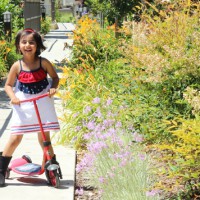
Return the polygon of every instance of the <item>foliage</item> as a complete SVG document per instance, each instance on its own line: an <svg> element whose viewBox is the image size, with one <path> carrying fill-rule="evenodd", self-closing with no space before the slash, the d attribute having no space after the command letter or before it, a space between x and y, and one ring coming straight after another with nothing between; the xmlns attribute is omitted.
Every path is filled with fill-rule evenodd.
<svg viewBox="0 0 200 200"><path fill-rule="evenodd" d="M72 61L69 66L71 67L75 67L81 70L85 70L99 68L101 67L101 64L106 63L111 60L119 58L121 55L119 51L118 52L118 47L119 43L114 36L113 30L112 27L111 27L106 30L101 30L100 25L96 22L98 21L90 19L91 18L85 17L80 19L77 24L77 28L74 32L74 41L73 56Z"/></svg>
<svg viewBox="0 0 200 200"><path fill-rule="evenodd" d="M139 24L133 23L133 44L126 44L126 48L124 48L124 54L134 68L134 78L145 93L141 91L137 91L136 97L143 99L143 101L136 99L136 102L142 102L137 108L141 105L148 107L148 111L144 109L140 111L138 122L140 130L152 138L155 143L155 138L159 139L163 130L159 128L166 125L162 125L163 116L165 120L178 115L182 115L185 117L192 117L191 108L183 98L183 93L188 86L198 87L199 73L199 63L198 59L199 51L199 42L198 15L188 15L184 11L178 12L173 11L173 14L169 15L164 22L160 18L150 19L148 24ZM148 126L148 130L144 132L143 131L144 126ZM164 135L168 141L168 133L164 134ZM135 94L133 86L131 93ZM159 124L156 129L155 123ZM148 112L157 110L159 112ZM133 112L133 116L135 119L135 112ZM149 119L149 114L154 114L150 117ZM156 118L157 118L156 122L152 123ZM148 15L145 18L147 21Z"/></svg>
<svg viewBox="0 0 200 200"><path fill-rule="evenodd" d="M118 18L121 24L124 18L125 17L134 13L134 12L133 8L140 5L141 1L129 0L130 1L122 0L116 0L118 1L112 0L85 0L84 3L89 7L90 7L93 13L96 14L99 12L102 12L106 18L107 18L111 25L115 23L115 18Z"/></svg>
<svg viewBox="0 0 200 200"><path fill-rule="evenodd" d="M6 11L8 11L12 13L12 32L15 32L22 27L23 27L23 20L19 17L21 12L21 8L19 6L19 1L13 1L11 2L7 0L0 2L0 23L1 30L0 33L0 64L1 62L0 69L0 77L5 76L6 72L17 59L18 57L15 52L15 50L13 47L14 45L5 40L5 39L9 36L5 35L3 25L3 13Z"/></svg>
<svg viewBox="0 0 200 200"><path fill-rule="evenodd" d="M3 22L3 14L6 10L7 11L11 12L12 16L12 26L13 32L15 32L20 29L23 28L24 21L25 20L21 18L22 14L22 12L23 12L21 7L20 6L18 1L9 2L11 1L7 0L4 0L6 1L1 1L0 4L0 21ZM0 39L4 39L4 34L3 31L0 35ZM3 23L2 26L3 28Z"/></svg>
<svg viewBox="0 0 200 200"><path fill-rule="evenodd" d="M74 19L72 11L59 11L58 14L57 19L56 17L57 21L58 21L62 23L75 23L75 17Z"/></svg>
<svg viewBox="0 0 200 200"><path fill-rule="evenodd" d="M171 121L166 121L169 130L174 137L173 143L164 144L156 145L156 147L162 150L163 154L163 159L166 163L166 168L161 171L161 173L165 173L167 179L176 179L176 185L180 185L184 182L188 188L192 191L186 195L188 200L194 198L194 194L199 195L200 186L199 182L200 172L200 129L199 130L200 123L199 118L196 119L188 120L182 119L178 119ZM160 185L166 189L164 190L170 190L164 185Z"/></svg>
<svg viewBox="0 0 200 200"><path fill-rule="evenodd" d="M195 196L199 186L197 183L199 159L199 132L198 128L199 122L199 108L197 105L199 98L199 58L199 14L198 10L192 8L196 7L189 1L190 5L185 6L184 1L179 1L178 7L176 3L170 4L170 8L174 8L170 12L158 11L154 5L149 5L158 15L153 15L148 11L143 13L142 20L140 23L130 22L130 26L126 23L121 31L121 36L117 41L114 35L113 28L101 30L95 21L84 18L81 19L74 34L74 43L72 60L68 63L68 67L64 68L64 76L61 80L61 90L60 95L63 100L63 104L65 109L65 114L63 120L66 124L60 136L62 142L74 144L76 148L87 148L91 141L95 141L95 137L89 142L86 137L88 132L86 125L99 114L97 107L89 114L84 111L93 105L92 101L95 97L99 97L106 107L106 100L109 98L113 99L113 105L120 109L116 119L122 123L124 129L127 130L128 125L133 124L135 131L143 135L145 142L150 147L158 147L162 150L159 159L159 163L167 167L160 178L167 177L167 181L176 184L167 184L162 188L169 192L168 198L176 199L184 197L190 199ZM111 158L104 156L97 157L95 165L100 166L99 158L105 160ZM177 189L181 187L183 194L178 194ZM190 144L195 141L195 150ZM117 110L110 108L112 113ZM167 122L171 123L169 129ZM101 120L97 121L100 125ZM194 187L190 187L192 183Z"/></svg>
<svg viewBox="0 0 200 200"><path fill-rule="evenodd" d="M79 126L79 131L84 128L84 137L87 142L87 151L82 160L77 166L77 171L84 174L89 177L90 184L98 188L102 200L113 199L119 200L123 199L130 200L158 199L156 195L158 191L148 191L148 190L152 184L149 177L151 171L149 167L149 160L146 154L142 152L142 146L139 145L143 140L142 136L137 133L130 124L125 130L120 120L123 115L123 108L119 109L110 98L105 101L97 97L91 101L90 106L85 107L84 112L86 116ZM81 191L77 191L78 195ZM130 179L130 174L132 174Z"/></svg>
<svg viewBox="0 0 200 200"><path fill-rule="evenodd" d="M187 87L183 94L184 99L191 105L192 109L192 113L195 115L199 116L200 114L200 97L199 90L191 88L192 87Z"/></svg>
<svg viewBox="0 0 200 200"><path fill-rule="evenodd" d="M61 133L59 135L59 141L63 144L72 144L77 149L92 149L92 144L96 144L98 149L98 144L105 142L108 147L107 151L102 151L101 155L96 156L95 167L97 164L99 169L94 178L93 170L88 170L90 176L92 176L94 181L100 179L101 181L96 181L95 186L105 191L102 195L105 199L110 195L114 195L114 199L133 199L148 199L157 193L157 191L151 190L149 183L151 183L149 177L149 164L147 167L147 160L143 161L144 155L140 155L137 146L132 147L131 139L142 140L141 136L135 132L131 128L132 123L128 115L130 110L126 101L123 102L122 95L126 95L124 92L129 86L130 65L125 65L125 61L121 55L119 47L122 46L121 41L115 40L113 28L109 26L108 30L101 30L99 26L95 21L85 18L77 28L74 34L74 54L71 61L68 62L68 66L63 68L63 76L60 81L60 96L63 100L64 112L61 119L63 121ZM116 165L116 173L114 179L107 177L106 172L111 171L111 166L104 165L107 159L111 165ZM127 156L127 166L124 160L112 159L115 156L125 153L124 150L126 150L131 154ZM121 178L129 171L132 172L133 168L137 171L134 178L126 179ZM124 192L115 193L110 193L113 186L113 181L120 184L115 186L119 191L123 190ZM97 134L100 138L101 133L105 135L104 141L97 141ZM99 132L96 132L98 128L103 128L104 125L106 128ZM108 178L104 184L99 183L105 178ZM122 147L117 143L123 140ZM108 158L110 153L113 153L113 157ZM90 139L90 137L92 129L94 134ZM116 144L112 142L115 138ZM135 187L128 187L131 185L135 185ZM121 161L124 166L120 166ZM95 130L91 128L95 126Z"/></svg>
<svg viewBox="0 0 200 200"><path fill-rule="evenodd" d="M179 3L178 11L176 8L177 3L169 5L175 10L166 13L162 12L157 12L156 7L152 7L158 14L153 17L149 12L143 16L144 22L139 24L132 23L133 31L133 45L126 45L124 51L128 60L134 68L134 77L137 87L131 87L131 93L135 95L132 101L129 102L136 108L131 112L135 127L140 133L145 134L146 141L159 143L159 147L163 150L162 158L163 164L169 166L170 175L165 178L175 184L173 186L165 183L162 188L171 194L176 192L175 198L179 196L189 199L193 198L199 189L197 166L200 164L195 162L199 159L197 155L191 156L197 150L198 155L198 148L192 149L193 139L199 146L200 141L198 136L197 125L194 124L199 123L197 102L198 98L199 62L198 58L199 52L199 34L198 21L199 15L198 10L192 10L193 14L191 14L191 7L196 7L193 5L187 6L183 1ZM178 118L179 119L173 132L166 127L165 121ZM182 184L186 185L181 188L184 194L178 194L175 189ZM165 168L163 174L169 174ZM188 89L193 87L193 91ZM187 137L187 142L183 136Z"/></svg>
<svg viewBox="0 0 200 200"><path fill-rule="evenodd" d="M47 17L43 20L41 20L41 28L40 33L42 34L46 34L50 31L51 25L51 18L49 17Z"/></svg>
<svg viewBox="0 0 200 200"><path fill-rule="evenodd" d="M3 76L4 78L4 76L6 72L5 63L3 59L1 57L0 60L0 81Z"/></svg>
<svg viewBox="0 0 200 200"><path fill-rule="evenodd" d="M0 43L0 63L1 61L0 70L0 77L5 76L6 73L14 62L19 58L19 55L16 54L15 49L16 48L12 48L13 45L8 42L4 40L1 40Z"/></svg>
<svg viewBox="0 0 200 200"><path fill-rule="evenodd" d="M5 41L0 41L0 64L1 62L0 69L0 78L5 75L7 66L6 65L6 57L9 52L11 49L7 47L7 42Z"/></svg>

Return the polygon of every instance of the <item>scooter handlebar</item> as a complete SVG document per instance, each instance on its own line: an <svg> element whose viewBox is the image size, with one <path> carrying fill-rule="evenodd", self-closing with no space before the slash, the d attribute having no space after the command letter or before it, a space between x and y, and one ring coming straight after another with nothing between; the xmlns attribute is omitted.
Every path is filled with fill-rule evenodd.
<svg viewBox="0 0 200 200"><path fill-rule="evenodd" d="M49 96L49 93L44 93L46 94L43 94L39 96L32 98L24 100L21 100L20 103L30 102L38 100L45 97Z"/></svg>

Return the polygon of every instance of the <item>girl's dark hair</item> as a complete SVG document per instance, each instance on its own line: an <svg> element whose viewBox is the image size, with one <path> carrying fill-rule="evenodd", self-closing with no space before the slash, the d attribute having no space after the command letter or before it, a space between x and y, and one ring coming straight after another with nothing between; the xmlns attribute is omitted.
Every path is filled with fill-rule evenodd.
<svg viewBox="0 0 200 200"><path fill-rule="evenodd" d="M16 36L15 41L16 51L17 53L21 53L19 49L19 46L20 40L23 36L27 35L32 34L35 41L37 45L36 56L39 56L43 50L47 49L46 48L43 43L42 39L39 33L34 30L30 28L26 28L26 29L19 31L17 35Z"/></svg>

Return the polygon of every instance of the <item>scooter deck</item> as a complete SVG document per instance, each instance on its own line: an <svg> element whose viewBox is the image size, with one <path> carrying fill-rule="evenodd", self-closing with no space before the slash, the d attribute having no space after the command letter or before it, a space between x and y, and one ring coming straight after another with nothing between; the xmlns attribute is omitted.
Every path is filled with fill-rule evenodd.
<svg viewBox="0 0 200 200"><path fill-rule="evenodd" d="M36 164L32 163L28 163L26 164L25 164L21 166L16 167L12 169L14 172L25 175L33 175L40 174L41 170L41 165Z"/></svg>

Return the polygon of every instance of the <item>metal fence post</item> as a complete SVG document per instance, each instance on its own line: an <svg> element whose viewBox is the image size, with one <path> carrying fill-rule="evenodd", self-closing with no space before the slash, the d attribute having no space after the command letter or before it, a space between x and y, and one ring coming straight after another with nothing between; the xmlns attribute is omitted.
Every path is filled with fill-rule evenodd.
<svg viewBox="0 0 200 200"><path fill-rule="evenodd" d="M55 0L51 0L51 12L52 22L56 21L55 20Z"/></svg>

